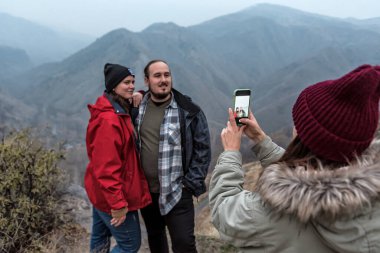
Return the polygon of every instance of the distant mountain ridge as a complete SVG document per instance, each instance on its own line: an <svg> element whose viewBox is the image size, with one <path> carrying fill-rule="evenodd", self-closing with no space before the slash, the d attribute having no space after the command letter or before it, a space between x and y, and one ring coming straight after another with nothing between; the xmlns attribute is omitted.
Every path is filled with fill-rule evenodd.
<svg viewBox="0 0 380 253"><path fill-rule="evenodd" d="M362 19L358 19L350 18L346 19L346 21L352 23L356 25L362 26L375 32L376 32L380 33L380 17L376 18Z"/></svg>
<svg viewBox="0 0 380 253"><path fill-rule="evenodd" d="M29 57L25 51L20 49L0 45L0 76L3 77L12 76L12 75L20 73L32 68L32 63Z"/></svg>
<svg viewBox="0 0 380 253"><path fill-rule="evenodd" d="M17 17L4 13L0 13L0 45L21 49L26 51L32 62L36 65L43 63L57 61L61 60L76 52L83 47L87 46L94 39L90 36L64 32L61 32L35 23L22 18Z"/></svg>
<svg viewBox="0 0 380 253"><path fill-rule="evenodd" d="M88 117L87 104L94 102L104 88L103 66L107 62L119 63L134 68L137 78L136 89L144 89L142 69L149 60L160 58L167 60L172 68L175 87L192 98L205 112L211 127L212 140L215 154L220 149L219 134L227 119L227 108L232 105L232 93L235 88L252 88L252 103L255 114L265 130L285 140L291 127L291 108L299 92L305 87L316 82L332 78L336 78L361 64L380 64L380 34L374 30L373 24L358 24L348 20L323 16L275 5L260 4L239 12L213 19L195 26L181 27L173 23L157 23L138 33L122 29L112 31L99 38L93 43L61 61L42 65L19 76L17 82L11 80L8 84L18 88L19 91L12 94L38 111L35 120L53 125L56 133L69 142L83 143Z"/></svg>

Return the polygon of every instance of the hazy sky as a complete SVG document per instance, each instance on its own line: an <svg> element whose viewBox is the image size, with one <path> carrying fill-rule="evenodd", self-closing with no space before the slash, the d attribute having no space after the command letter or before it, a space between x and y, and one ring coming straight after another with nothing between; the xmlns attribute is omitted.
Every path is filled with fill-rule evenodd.
<svg viewBox="0 0 380 253"><path fill-rule="evenodd" d="M132 31L140 31L153 23L160 22L167 22L171 21L181 26L187 26L197 24L210 19L223 15L236 12L259 3L270 3L292 7L301 10L331 16L344 18L348 17L363 18L380 17L380 0L270 0L266 1L254 0L162 0L155 1L151 0L55 0L0 0L0 12L4 12L12 15L20 17L52 27L63 28L73 31L85 33L97 36L100 36L116 28L124 27Z"/></svg>

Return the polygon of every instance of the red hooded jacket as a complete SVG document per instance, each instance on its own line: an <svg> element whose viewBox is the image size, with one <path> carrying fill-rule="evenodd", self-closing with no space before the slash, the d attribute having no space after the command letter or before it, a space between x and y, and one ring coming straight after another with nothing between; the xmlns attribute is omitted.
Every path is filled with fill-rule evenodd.
<svg viewBox="0 0 380 253"><path fill-rule="evenodd" d="M111 213L111 209L117 210L126 207L131 211L139 209L146 206L151 203L151 197L149 191L147 182L142 170L136 146L134 128L131 121L131 117L127 114L117 112L111 104L107 97L104 95L97 99L95 105L88 105L89 110L91 115L87 129L86 140L87 152L89 160L85 176L85 188L89 198L94 207L104 212Z"/></svg>

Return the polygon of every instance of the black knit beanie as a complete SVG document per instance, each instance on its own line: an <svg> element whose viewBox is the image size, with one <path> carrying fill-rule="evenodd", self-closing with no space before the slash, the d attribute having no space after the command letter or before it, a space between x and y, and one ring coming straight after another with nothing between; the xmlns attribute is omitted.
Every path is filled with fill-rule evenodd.
<svg viewBox="0 0 380 253"><path fill-rule="evenodd" d="M107 63L106 63L104 67L105 84L106 92L108 92L108 93L114 89L123 79L130 75L134 77L135 77L131 69L117 64Z"/></svg>

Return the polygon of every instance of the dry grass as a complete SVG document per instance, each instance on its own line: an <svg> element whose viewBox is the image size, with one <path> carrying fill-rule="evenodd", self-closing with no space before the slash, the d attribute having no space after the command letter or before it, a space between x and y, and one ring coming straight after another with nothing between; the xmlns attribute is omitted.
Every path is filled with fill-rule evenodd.
<svg viewBox="0 0 380 253"><path fill-rule="evenodd" d="M42 237L38 240L34 241L32 246L38 246L32 248L39 248L39 252L46 253L64 253L68 252L73 253L77 253L88 252L88 247L89 235L87 231L82 227L77 224L71 223L63 226L53 231ZM36 252L34 251L29 251L27 249L22 252L29 253Z"/></svg>
<svg viewBox="0 0 380 253"><path fill-rule="evenodd" d="M254 191L255 189L256 183L263 169L262 168L259 162L254 162L250 163L243 165L243 169L245 170L244 187L244 189L251 191Z"/></svg>

